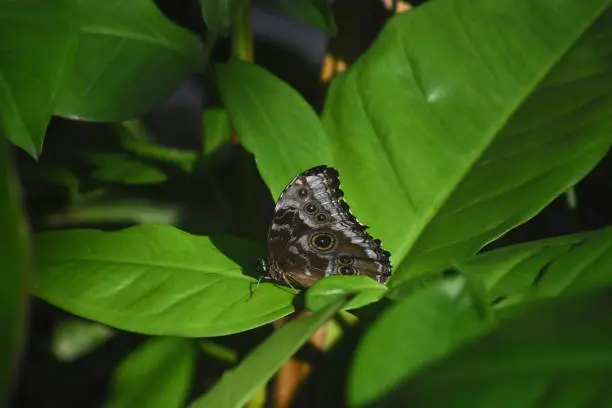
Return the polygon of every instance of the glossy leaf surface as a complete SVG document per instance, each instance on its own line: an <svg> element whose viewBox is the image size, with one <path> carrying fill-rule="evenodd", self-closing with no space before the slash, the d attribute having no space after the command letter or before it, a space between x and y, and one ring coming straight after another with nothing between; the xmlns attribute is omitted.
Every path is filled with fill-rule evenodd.
<svg viewBox="0 0 612 408"><path fill-rule="evenodd" d="M44 300L74 314L125 330L156 335L170 335L194 337L216 336L243 331L272 321L291 312L293 293L265 282L254 292L256 280L242 273L242 267L223 254L209 237L191 235L169 226L144 225L115 232L104 232L93 230L71 230L40 233L36 237L38 265L34 282L34 293ZM249 244L235 238L225 238L225 244L246 262L255 264L256 257Z"/></svg>
<svg viewBox="0 0 612 408"><path fill-rule="evenodd" d="M244 147L255 155L259 171L275 200L295 175L316 165L330 164L331 158L329 147L320 122L315 113L296 91L264 69L252 64L238 60L233 60L225 65L218 65L217 70L220 90L224 105L228 112L232 123Z"/></svg>
<svg viewBox="0 0 612 408"><path fill-rule="evenodd" d="M458 268L482 279L488 293L489 301L493 302L499 307L505 307L513 304L545 297L556 297L562 294L582 291L604 286L612 286L612 229L606 229L527 243L491 251L458 264Z"/></svg>
<svg viewBox="0 0 612 408"><path fill-rule="evenodd" d="M46 129L55 107L57 93L72 58L77 38L77 31L74 24L75 2L70 0L21 0L21 1L0 1L0 127L4 136L35 158L41 153Z"/></svg>
<svg viewBox="0 0 612 408"><path fill-rule="evenodd" d="M612 139L610 112L612 108L612 13L610 0L539 2L528 0L474 1L438 0L393 17L363 57L331 85L323 117L328 136L334 140L334 157L343 181L343 188L354 211L391 252L395 271L390 286L416 274L438 269L470 255L495 238L538 213L549 202L587 174L608 150Z"/></svg>
<svg viewBox="0 0 612 408"><path fill-rule="evenodd" d="M158 9L154 1L146 0L132 0L128 2L115 0L101 2L94 0L83 0L79 2L76 22L81 30L75 58L62 87L54 114L86 120L115 122L131 118L146 112L169 95L187 75L202 69L204 60L202 44L195 35L171 21Z"/></svg>

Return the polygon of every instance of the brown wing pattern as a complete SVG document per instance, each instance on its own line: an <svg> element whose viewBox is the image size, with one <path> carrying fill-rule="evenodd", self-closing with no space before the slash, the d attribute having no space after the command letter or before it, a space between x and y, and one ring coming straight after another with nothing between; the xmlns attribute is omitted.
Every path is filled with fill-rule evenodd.
<svg viewBox="0 0 612 408"><path fill-rule="evenodd" d="M390 254L382 248L379 240L375 239L368 234L365 227L351 213L348 204L344 201L337 170L326 166L318 166L304 172L293 179L281 194L276 205L272 222L268 234L268 252L269 274L274 280L284 281L292 286L305 288L324 277L337 274L352 275L366 275L383 284L391 274Z"/></svg>

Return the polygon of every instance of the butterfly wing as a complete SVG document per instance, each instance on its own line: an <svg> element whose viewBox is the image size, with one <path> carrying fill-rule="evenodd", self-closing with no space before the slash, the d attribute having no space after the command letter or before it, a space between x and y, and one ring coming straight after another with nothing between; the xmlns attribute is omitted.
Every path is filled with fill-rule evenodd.
<svg viewBox="0 0 612 408"><path fill-rule="evenodd" d="M379 240L374 239L367 233L366 228L351 213L348 204L344 201L337 170L324 166L317 166L295 177L288 185L280 196L276 206L271 226L268 235L268 257L270 265L269 273L273 279L283 280L292 286L307 287L322 277L338 274L349 275L366 275L384 284L392 270L389 253L382 248Z"/></svg>

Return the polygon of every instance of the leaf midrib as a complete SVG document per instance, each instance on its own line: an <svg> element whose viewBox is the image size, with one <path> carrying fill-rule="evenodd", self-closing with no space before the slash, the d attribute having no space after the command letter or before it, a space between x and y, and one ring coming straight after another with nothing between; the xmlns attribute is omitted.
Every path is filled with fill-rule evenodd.
<svg viewBox="0 0 612 408"><path fill-rule="evenodd" d="M156 263L154 264L136 260L127 260L105 259L90 257L77 258L63 257L65 258L53 259L41 259L44 263L43 268L47 268L53 264L78 263L93 263L126 266L133 266L164 269L177 269L183 271L211 274L221 274L250 280L254 279L240 273L241 267L237 265L231 268L221 270L213 269L204 269L195 266L167 263Z"/></svg>

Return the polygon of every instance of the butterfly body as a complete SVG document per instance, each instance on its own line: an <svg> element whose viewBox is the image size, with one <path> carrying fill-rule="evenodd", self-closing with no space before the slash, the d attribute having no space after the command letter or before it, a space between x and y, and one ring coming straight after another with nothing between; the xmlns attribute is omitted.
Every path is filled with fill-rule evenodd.
<svg viewBox="0 0 612 408"><path fill-rule="evenodd" d="M274 280L284 282L293 287L306 288L318 280L331 275L366 275L383 284L391 274L390 254L381 247L379 240L374 239L366 232L366 228L351 213L348 204L344 201L337 170L326 166L319 166L308 170L297 176L289 183L278 199L268 234L268 262L265 267L269 276Z"/></svg>

